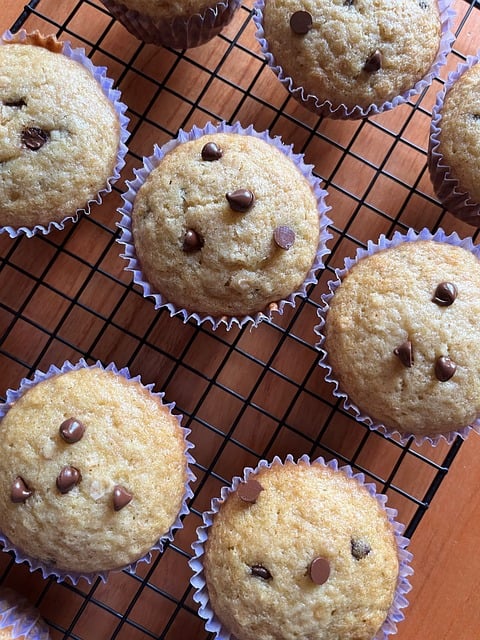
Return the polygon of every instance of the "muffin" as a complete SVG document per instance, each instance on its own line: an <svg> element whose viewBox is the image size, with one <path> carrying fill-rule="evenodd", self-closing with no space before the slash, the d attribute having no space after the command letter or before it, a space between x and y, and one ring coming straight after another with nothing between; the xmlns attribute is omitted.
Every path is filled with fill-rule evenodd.
<svg viewBox="0 0 480 640"><path fill-rule="evenodd" d="M282 312L285 303L293 305L296 296L306 296L306 286L316 281L315 272L322 264L328 238L325 193L307 165L277 138L223 123L219 126L207 125L204 130L194 129L189 133L181 132L178 137L144 160L144 166L124 197L121 241L127 246L125 254L136 283L142 286L146 295L153 295L156 307L167 306L172 314L181 313L185 321L192 316L199 323L208 319L215 328L221 322L242 324L249 321L257 322L275 310Z"/></svg>
<svg viewBox="0 0 480 640"><path fill-rule="evenodd" d="M139 378L129 378L126 370L118 371L112 364L105 369L98 364L90 367L82 360L76 366L66 363L61 370L53 367L45 374L37 373L32 381L24 380L17 392L8 391L7 400L0 412L0 455L3 462L0 472L0 516L1 540L7 550L13 550L17 562L27 560L32 570L40 568L45 576L53 574L59 579L69 578L76 583L81 576L89 580L98 575L104 579L109 569L134 568L137 561L150 559L150 550L162 549L164 541L173 537L173 530L181 525L179 516L186 513L186 498L192 495L188 485L193 476L187 466L191 459L179 417L172 413L173 405L163 405L160 395L141 385Z"/></svg>
<svg viewBox="0 0 480 640"><path fill-rule="evenodd" d="M303 105L320 115L338 118L360 118L379 113L405 102L428 86L446 59L453 37L449 30L452 18L449 0L398 0L394 2L382 0L315 0L311 2L291 0L256 0L254 19L258 28L257 36L268 63L290 93Z"/></svg>
<svg viewBox="0 0 480 640"><path fill-rule="evenodd" d="M12 589L0 587L0 640L50 640L50 634L47 626L40 616L39 612L29 601Z"/></svg>
<svg viewBox="0 0 480 640"><path fill-rule="evenodd" d="M462 241L454 234L448 237L440 230L434 235L424 229L419 235L410 230L406 236L396 232L391 241L382 236L376 246L372 243L367 250L359 250L355 259L346 261L344 269L336 273L338 279L329 283L330 294L323 296L324 307L319 311L321 322L316 330L321 336L322 364L327 370L327 380L335 384L335 395L344 398L345 407L354 411L358 419L389 434L398 433L403 442L413 434L419 443L426 439L435 444L443 437L451 442L457 434L465 437L471 427L479 430L480 396L480 251L468 238Z"/></svg>
<svg viewBox="0 0 480 640"><path fill-rule="evenodd" d="M199 46L210 40L222 30L231 20L241 4L240 0L219 0L215 2L208 2L204 0L189 0L185 2L166 0L124 0L120 2L116 0L100 0L115 18L120 21L127 30L140 40L147 43L180 49L184 49Z"/></svg>
<svg viewBox="0 0 480 640"><path fill-rule="evenodd" d="M477 227L480 227L480 187L478 183L478 175L480 171L480 66L478 57L469 57L466 62L459 65L455 71L450 74L443 90L439 93L433 110L429 143L428 165L435 192L444 207L459 219Z"/></svg>
<svg viewBox="0 0 480 640"><path fill-rule="evenodd" d="M13 237L22 232L29 236L37 232L46 233L53 228L61 229L67 219L77 220L80 212L89 212L90 202L101 202L102 194L111 191L111 183L117 179L124 162L127 118L123 115L126 108L119 100L120 93L112 89L112 81L105 77L105 68L95 67L80 49L75 49L51 36L21 33L14 36L7 32L0 41L0 231L5 231Z"/></svg>
<svg viewBox="0 0 480 640"><path fill-rule="evenodd" d="M200 603L199 615L207 620L206 629L222 639L234 637L238 640L292 640L297 637L315 640L337 640L342 637L363 640L379 639L395 631L395 623L404 618L399 609L407 605L404 595L410 588L408 582L410 554L404 549L408 541L400 535L402 527L393 520L396 512L385 507L386 496L376 496L374 485L366 485L361 474L354 476L350 468L339 469L335 461L327 464L320 458L312 462L305 456L295 463L290 455L284 464L276 457L271 465L262 460L255 471L247 469L243 479L235 477L230 488L223 487L220 499L212 501L212 510L204 514L204 526L198 529L198 540L193 546L195 554L190 563L195 575L191 581L196 590L194 600Z"/></svg>

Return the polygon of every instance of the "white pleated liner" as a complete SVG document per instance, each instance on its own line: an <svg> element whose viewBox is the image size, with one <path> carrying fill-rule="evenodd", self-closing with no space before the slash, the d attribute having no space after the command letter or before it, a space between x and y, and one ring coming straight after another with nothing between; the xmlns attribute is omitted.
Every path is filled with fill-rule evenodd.
<svg viewBox="0 0 480 640"><path fill-rule="evenodd" d="M175 403L163 404L164 392L153 392L154 383L143 385L140 376L131 377L127 367L118 369L113 362L104 367L100 361L89 366L83 358L74 364L66 361L60 368L52 364L46 372L36 371L32 379L23 379L16 390L8 389L6 393L6 401L0 405L0 422L12 404L30 388L47 379L67 372L85 368L97 368L114 373L133 383L139 384L162 402L163 406L167 408L177 421L183 433L187 468L187 478L181 507L176 519L170 528L151 548L144 556L128 565L107 571L93 572L89 573L61 571L31 556L19 549L0 531L0 541L5 551L13 551L16 564L27 562L31 571L40 570L44 578L54 576L59 583L68 579L75 585L83 578L90 584L99 577L105 583L110 572L124 570L134 573L138 564L151 561L152 552L157 551L162 552L167 541L172 543L176 530L183 528L182 517L189 513L188 502L193 495L191 484L196 478L191 469L195 461L189 450L195 446L187 439L191 431L181 426L182 416L174 413Z"/></svg>
<svg viewBox="0 0 480 640"><path fill-rule="evenodd" d="M331 220L326 216L330 208L325 202L326 192L321 188L319 179L312 174L313 166L303 163L303 155L292 153L293 145L286 146L279 137L270 137L269 131L257 132L252 125L244 129L239 122L229 126L225 121L215 125L209 122L202 129L195 126L188 132L180 130L177 137L161 147L155 145L153 155L143 158L143 168L134 171L136 177L135 181L126 181L129 190L122 195L125 204L118 211L122 217L118 225L121 230L119 241L125 248L121 256L128 261L127 271L133 272L133 281L142 288L144 296L153 298L156 309L166 308L171 316L180 315L184 323L192 319L199 325L208 321L214 330L224 324L229 331L234 324L240 327L248 323L256 326L265 319L270 319L274 313L283 314L285 305L295 306L296 297L307 297L307 287L318 282L316 272L324 266L323 257L329 253L326 243L332 236L328 230ZM136 194L152 170L157 167L165 155L174 148L188 141L213 133L230 133L253 136L266 141L274 146L290 158L310 183L317 201L320 224L319 244L314 262L301 287L286 298L276 302L278 306L274 311L262 311L255 314L238 317L230 316L216 317L201 314L177 307L153 289L151 285L145 280L135 252L131 218Z"/></svg>
<svg viewBox="0 0 480 640"><path fill-rule="evenodd" d="M94 199L88 201L84 207L78 209L75 214L66 216L62 221L53 221L46 225L36 225L31 228L23 226L16 228L7 225L0 228L0 233L6 232L12 239L22 235L31 237L38 233L47 234L54 230L63 230L68 221L77 222L81 214L89 215L91 205L102 203L104 195L112 191L112 186L120 177L121 170L125 165L125 156L128 150L126 144L129 134L127 127L130 119L125 115L127 107L121 100L121 92L113 88L114 81L107 77L107 67L95 66L87 56L83 48L72 48L69 41L60 41L63 46L63 51L57 55L63 55L82 64L92 75L101 87L103 92L113 106L119 119L120 135L116 164L112 175L108 179L104 187L99 191ZM14 34L8 30L0 38L0 46L10 42L24 42L30 34L24 30Z"/></svg>
<svg viewBox="0 0 480 640"><path fill-rule="evenodd" d="M192 544L193 556L188 563L194 574L190 581L195 590L192 598L200 605L198 611L199 616L205 620L205 629L215 634L215 640L235 640L235 638L221 623L210 606L208 593L203 566L204 546L215 516L228 496L236 491L239 484L246 481L250 475L255 475L258 470L276 465L297 464L301 462L307 464L319 464L332 470L344 474L366 488L372 497L376 498L380 506L384 510L391 525L395 537L399 562L399 571L394 599L383 625L372 640L386 640L388 635L395 634L397 629L396 625L405 618L402 610L409 605L406 595L411 589L409 578L414 572L410 565L413 555L406 549L410 541L403 536L404 526L395 520L398 511L386 506L387 496L376 493L376 486L372 483L366 483L364 473L355 473L349 465L339 467L337 460L333 459L327 463L321 456L311 461L309 456L303 455L296 462L290 453L284 462L276 455L271 462L262 459L255 468L246 468L242 477L237 476L232 479L231 485L222 487L220 497L212 500L210 509L202 514L204 524L197 528L197 540Z"/></svg>
<svg viewBox="0 0 480 640"><path fill-rule="evenodd" d="M442 129L442 110L446 94L465 72L480 61L480 55L468 56L465 62L459 64L455 70L450 73L443 88L437 95L435 104L432 113L429 142L428 159L428 167L435 192L444 207L454 215L460 219L475 226L480 226L480 203L472 200L468 192L462 188L458 180L452 175L451 167L446 164L443 155L438 151Z"/></svg>
<svg viewBox="0 0 480 640"><path fill-rule="evenodd" d="M459 436L465 439L471 430L480 433L480 417L471 424L458 430L431 436L423 436L406 432L401 432L396 429L389 427L365 414L349 399L348 394L341 389L328 361L328 354L323 347L325 337L322 332L329 307L329 304L341 282L352 266L365 257L405 242L412 242L425 240L448 243L456 246L460 246L472 252L480 260L480 245L474 245L471 238L461 239L455 232L447 236L441 228L432 234L429 229L425 228L418 233L411 229L405 234L396 231L390 241L382 233L377 243L369 241L366 249L358 249L355 258L346 258L343 268L335 270L336 279L328 282L329 293L322 295L322 306L317 311L320 322L313 330L321 339L316 345L322 355L319 363L326 371L325 380L334 384L333 395L343 400L343 406L348 411L352 411L357 421L367 424L370 429L379 431L389 437L395 435L403 445L413 437L417 445L428 442L435 447L442 440L450 444Z"/></svg>
<svg viewBox="0 0 480 640"><path fill-rule="evenodd" d="M279 80L293 97L311 111L318 115L338 119L358 119L376 115L390 110L399 105L404 104L430 86L434 78L439 74L440 70L445 64L455 38L452 29L454 19L456 14L452 7L452 0L438 0L441 23L441 36L439 49L436 57L428 73L409 90L380 105L372 104L367 108L363 108L358 105L350 108L343 104L337 105L328 100L322 101L312 94L307 94L303 87L297 85L294 79L284 74L283 70L270 51L263 27L263 10L265 3L273 0L255 0L253 19L257 29L256 36L268 65L277 76Z"/></svg>
<svg viewBox="0 0 480 640"><path fill-rule="evenodd" d="M46 624L42 619L39 612L28 600L12 589L8 588L0 587L0 636L3 629L8 629L8 638L23 640L50 640L50 635L49 630Z"/></svg>

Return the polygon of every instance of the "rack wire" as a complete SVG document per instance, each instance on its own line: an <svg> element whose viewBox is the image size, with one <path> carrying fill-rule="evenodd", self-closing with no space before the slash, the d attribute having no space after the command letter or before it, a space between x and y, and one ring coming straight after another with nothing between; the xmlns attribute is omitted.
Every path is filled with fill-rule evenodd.
<svg viewBox="0 0 480 640"><path fill-rule="evenodd" d="M441 75L420 97L386 114L363 121L337 122L317 117L291 99L267 66L255 41L251 2L243 4L230 25L212 41L196 49L177 51L140 43L113 19L97 0L31 0L11 29L27 28L57 35L85 49L96 65L105 65L121 91L130 119L127 163L121 179L101 205L63 231L13 240L0 234L0 395L40 369L69 360L113 362L166 392L166 400L175 402L195 445L195 493L183 526L172 544L135 572L113 572L106 583L57 583L14 563L8 552L0 555L0 583L17 587L35 602L51 627L53 639L91 640L208 638L192 599L188 561L201 513L233 476L264 458L307 455L335 458L361 472L387 494L411 538L462 445L459 437L451 446L403 445L359 423L334 398L320 368L314 330L321 296L336 267L377 235L426 227L472 235L472 230L445 213L434 196L426 168L426 150L432 105L449 71L480 46L479 2L457 0L454 48ZM179 129L222 120L253 124L257 130L269 129L304 155L328 191L333 238L325 269L305 300L255 329L210 330L155 310L125 272L116 226L122 191L144 155L150 155L154 143L161 144L176 136Z"/></svg>

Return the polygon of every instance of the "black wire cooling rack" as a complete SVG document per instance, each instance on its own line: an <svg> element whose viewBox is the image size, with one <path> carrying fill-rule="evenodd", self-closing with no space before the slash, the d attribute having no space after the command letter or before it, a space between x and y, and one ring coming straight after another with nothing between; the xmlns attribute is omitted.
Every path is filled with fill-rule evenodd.
<svg viewBox="0 0 480 640"><path fill-rule="evenodd" d="M314 331L320 299L335 268L370 239L399 230L442 227L465 236L473 232L444 211L434 197L426 168L426 151L432 105L448 72L480 47L479 2L456 1L455 44L442 75L417 99L386 114L365 121L335 122L317 117L292 100L266 65L255 41L251 4L244 4L224 32L203 47L182 52L141 44L114 21L97 0L31 0L11 28L53 33L85 49L96 65L105 65L121 91L130 119L127 164L113 192L77 223L45 236L15 239L0 234L0 395L17 386L22 378L67 360L114 362L166 393L166 400L175 402L192 434L197 479L190 512L172 544L135 572L112 573L106 582L57 583L14 563L8 552L0 554L0 583L18 587L38 605L52 630L52 637L88 640L208 638L192 598L188 560L202 512L225 483L262 458L308 455L336 459L362 472L386 494L411 538L462 444L459 438L451 446L403 445L361 425L335 401L319 367ZM254 329L209 330L157 311L132 283L120 253L116 223L124 184L154 147L176 136L179 129L221 120L234 121L279 135L310 162L328 191L333 236L326 268L304 302Z"/></svg>

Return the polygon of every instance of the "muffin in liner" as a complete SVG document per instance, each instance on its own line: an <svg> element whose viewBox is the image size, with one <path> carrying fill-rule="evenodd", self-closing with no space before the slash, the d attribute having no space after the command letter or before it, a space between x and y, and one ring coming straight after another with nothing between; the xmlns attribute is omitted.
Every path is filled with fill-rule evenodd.
<svg viewBox="0 0 480 640"><path fill-rule="evenodd" d="M471 238L462 239L455 233L448 235L441 229L432 234L427 228L417 232L410 228L406 234L395 232L390 240L382 234L376 243L369 241L366 249L359 248L354 258L346 258L344 268L335 270L336 279L328 282L329 293L322 294L322 306L317 311L320 321L313 331L321 338L317 345L321 354L319 365L325 369L325 380L334 385L333 393L335 397L343 400L343 407L348 411L353 412L355 419L368 425L370 429L377 430L389 437L394 436L404 444L412 437L418 445L427 442L434 446L443 440L451 444L458 435L465 439L471 430L480 433L480 416L466 425L459 425L458 428L440 433L411 433L406 430L400 430L371 417L357 406L341 386L336 377L329 360L329 355L325 347L325 325L328 320L328 313L332 299L343 280L353 266L362 259L406 242L431 241L460 247L472 253L476 258L480 260L480 246L474 245ZM442 344L447 339L443 336L438 338ZM444 389L444 394L448 394L448 390Z"/></svg>
<svg viewBox="0 0 480 640"><path fill-rule="evenodd" d="M122 255L128 262L127 270L133 272L133 281L142 288L144 297L153 297L156 310L165 307L171 316L179 315L185 323L191 319L199 325L208 321L215 330L222 324L229 329L234 325L242 326L249 323L256 327L262 320L271 319L274 312L283 313L285 305L295 306L297 297L306 297L308 287L317 283L316 271L324 267L323 258L330 252L325 243L332 237L327 228L331 221L327 216L327 211L331 208L326 205L325 198L327 194L320 186L320 180L313 175L311 165L306 165L303 161L303 156L292 152L292 145L286 146L279 137L270 137L268 132L256 132L252 125L244 129L238 122L232 125L223 122L218 125L208 124L202 129L195 126L188 132L180 130L177 138L170 141L160 148L156 145L152 156L143 159L143 168L135 170L136 180L127 182L128 190L123 196L124 206L118 210L122 217L118 225L121 230L120 242L125 248ZM300 287L285 298L271 303L264 309L253 314L241 316L223 315L218 317L198 312L194 309L181 308L174 304L152 286L142 272L142 268L135 249L132 227L132 213L136 195L152 171L156 168L167 153L186 142L198 139L216 133L230 133L255 137L273 146L291 160L300 173L309 183L317 203L320 233L315 257L312 265Z"/></svg>
<svg viewBox="0 0 480 640"><path fill-rule="evenodd" d="M327 462L320 457L312 461L306 454L295 461L292 455L288 455L284 462L276 456L271 463L262 459L255 469L246 467L242 477L237 476L232 479L231 485L222 487L220 497L212 499L211 508L202 514L204 524L197 528L197 539L192 545L193 555L189 563L194 574L191 579L191 583L195 590L192 598L199 604L198 615L205 620L205 629L215 634L214 638L221 640L233 640L234 636L223 625L211 607L203 563L206 542L209 536L209 531L222 505L230 495L236 492L241 483L251 482L260 470L278 465L320 465L345 476L365 488L371 496L377 500L380 508L385 512L397 545L398 565L398 575L393 600L384 622L372 640L384 640L390 635L396 633L396 625L405 618L402 610L409 605L406 595L411 589L409 578L413 573L411 566L412 554L406 549L410 541L403 536L404 526L395 520L398 511L386 506L387 498L384 494L378 494L374 483L366 483L364 474L354 472L350 466L339 467L337 459ZM247 495L244 499L253 502Z"/></svg>
<svg viewBox="0 0 480 640"><path fill-rule="evenodd" d="M22 30L14 34L7 30L0 38L0 45L17 44L22 43L42 47L79 63L87 70L96 81L104 94L113 107L118 119L119 128L118 137L118 148L115 165L111 175L107 179L104 187L99 190L94 198L83 204L74 212L68 212L63 219L32 226L0 226L0 233L6 233L12 238L24 235L31 237L38 233L46 234L55 229L62 230L68 221L77 222L82 213L89 214L91 205L101 203L105 194L111 192L113 184L119 179L121 171L125 164L125 157L127 150L126 142L129 135L127 128L130 119L125 115L127 107L121 100L121 94L119 90L113 88L114 81L107 76L107 68L95 66L87 56L83 48L73 48L69 42L57 40L55 36L50 35L44 36L37 31L30 33Z"/></svg>
<svg viewBox="0 0 480 640"><path fill-rule="evenodd" d="M291 96L308 109L318 115L335 119L361 119L388 111L399 105L404 104L428 88L445 63L455 37L451 31L455 13L451 7L451 0L438 0L438 4L441 22L441 34L438 52L428 72L409 89L382 104L372 104L367 107L356 105L337 104L328 99L324 100L306 91L296 80L285 73L281 65L274 57L270 50L263 26L263 12L265 5L270 0L255 0L253 19L257 29L256 36L267 63Z"/></svg>
<svg viewBox="0 0 480 640"><path fill-rule="evenodd" d="M185 9L185 14L161 17L149 14L130 8L123 3L112 0L101 0L110 13L133 35L142 42L178 49L185 49L199 46L210 40L219 33L231 20L241 4L240 0L220 0L210 6L203 6L198 12L189 14Z"/></svg>
<svg viewBox="0 0 480 640"><path fill-rule="evenodd" d="M194 460L189 450L194 446L187 439L190 430L181 427L182 416L173 412L175 405L163 403L164 392L153 392L153 384L144 385L139 376L131 377L127 368L118 369L113 362L104 367L99 361L90 366L82 358L76 365L66 361L60 368L52 364L46 372L36 371L31 379L23 379L17 390L7 389L5 403L0 404L0 431L2 426L2 421L14 404L31 389L40 383L58 376L83 369L98 369L119 376L129 385L136 385L154 398L174 419L178 424L181 436L184 442L185 470L185 481L184 492L176 518L169 528L151 547L145 554L127 565L104 570L84 572L63 570L53 565L35 558L9 540L7 536L0 531L0 541L4 550L12 552L16 563L26 562L29 566L30 571L40 570L44 578L52 576L59 582L69 580L75 585L82 578L91 584L95 579L100 578L105 582L110 571L126 570L134 573L138 564L151 561L153 552L157 551L162 552L166 543L173 541L175 531L183 527L183 517L189 512L188 501L193 494L190 484L196 479L191 469ZM98 496L101 501L105 492L101 477L97 483L91 481L91 496L94 501ZM125 494L119 496L119 503L114 505L115 512L128 505L131 495L124 500ZM42 453L47 461L54 455L46 449ZM93 467L101 469L101 465L97 460L89 472L90 476L94 471ZM112 428L116 427L112 408ZM95 420L95 410L93 406L91 420ZM57 487L61 493L66 493L60 487L57 478ZM93 488L97 485L98 494L93 495ZM78 440L68 440L69 446ZM80 476L81 484L86 480Z"/></svg>
<svg viewBox="0 0 480 640"><path fill-rule="evenodd" d="M24 640L50 640L50 635L49 630L46 624L41 617L39 612L28 600L12 589L4 587L0 587L0 636L3 638L19 639Z"/></svg>
<svg viewBox="0 0 480 640"><path fill-rule="evenodd" d="M436 194L444 207L457 218L476 227L480 227L480 203L473 199L454 174L451 167L447 165L444 157L439 149L442 132L442 111L445 98L448 92L463 75L467 71L480 61L480 56L468 56L465 62L459 64L455 70L450 73L443 88L437 95L432 114L429 142L428 157L428 166L433 186Z"/></svg>

